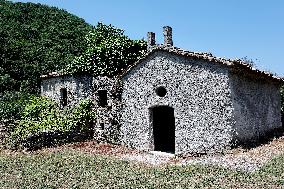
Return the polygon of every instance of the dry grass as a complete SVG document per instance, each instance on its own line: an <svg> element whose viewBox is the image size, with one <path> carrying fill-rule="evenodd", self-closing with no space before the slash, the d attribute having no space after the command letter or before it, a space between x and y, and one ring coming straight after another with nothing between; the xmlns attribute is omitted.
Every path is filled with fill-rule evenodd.
<svg viewBox="0 0 284 189"><path fill-rule="evenodd" d="M280 138L272 141L272 142L249 150L241 149L235 149L227 156L240 156L242 153L252 159L265 159L266 163L263 167L252 173L242 171L232 170L216 166L188 165L176 166L182 161L186 159L176 158L175 161L169 161L164 164L156 166L147 166L143 162L138 164L133 161L128 161L122 158L127 156L146 155L143 152L129 149L122 146L115 146L107 144L98 144L94 142L75 143L54 148L49 148L33 152L24 152L0 151L0 188L284 188L284 157L283 153L284 139Z"/></svg>

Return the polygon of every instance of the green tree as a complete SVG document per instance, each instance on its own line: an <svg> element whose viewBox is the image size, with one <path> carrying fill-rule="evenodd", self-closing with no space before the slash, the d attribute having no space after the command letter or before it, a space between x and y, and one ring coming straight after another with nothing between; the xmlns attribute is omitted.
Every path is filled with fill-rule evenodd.
<svg viewBox="0 0 284 189"><path fill-rule="evenodd" d="M27 3L14 3L4 0L0 0L0 123L4 120L14 120L19 119L19 116L23 109L31 94L37 94L39 91L40 75L48 72L61 70L65 66L71 62L78 55L85 51L85 37L88 32L92 30L92 26L86 23L84 20L65 11L60 9L39 4Z"/></svg>
<svg viewBox="0 0 284 189"><path fill-rule="evenodd" d="M85 44L84 37L93 28L82 19L67 12L54 7L50 7L45 5L29 3L14 3L4 0L0 0L0 94L6 91L29 91L33 93L38 92L39 80L40 75L48 72L60 70L74 59L74 57L79 55L85 51Z"/></svg>
<svg viewBox="0 0 284 189"><path fill-rule="evenodd" d="M81 55L75 58L73 62L67 66L65 71L69 73L88 73L94 75L100 75L107 76L111 77L120 73L131 64L138 60L145 52L147 48L146 42L143 40L132 40L125 36L123 30L116 28L111 25L105 25L99 22L95 28L86 36L87 48L85 52Z"/></svg>

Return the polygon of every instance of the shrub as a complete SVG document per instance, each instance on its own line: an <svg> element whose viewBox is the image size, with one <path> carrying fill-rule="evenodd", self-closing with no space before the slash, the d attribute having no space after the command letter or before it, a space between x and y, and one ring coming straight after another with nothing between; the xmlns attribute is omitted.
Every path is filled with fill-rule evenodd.
<svg viewBox="0 0 284 189"><path fill-rule="evenodd" d="M95 115L92 109L93 104L91 100L87 99L80 101L79 105L74 108L71 112L71 117L72 115L71 121L72 119L72 125L75 127L73 128L81 132L88 132L93 121L95 117Z"/></svg>
<svg viewBox="0 0 284 189"><path fill-rule="evenodd" d="M23 110L23 109L28 102L31 97L32 97L29 93L21 92L7 92L0 94L0 122L2 122L6 120L15 120L19 119L21 115L20 115Z"/></svg>
<svg viewBox="0 0 284 189"><path fill-rule="evenodd" d="M86 133L90 132L92 122L94 118L94 114L92 111L92 101L87 99L80 102L76 107L72 108L68 108L61 110L56 102L49 99L45 97L33 97L25 107L21 115L20 119L16 122L14 130L10 133L10 146L16 147L32 136L34 135L38 135L41 133L56 132L60 132L64 133L72 131L77 132Z"/></svg>

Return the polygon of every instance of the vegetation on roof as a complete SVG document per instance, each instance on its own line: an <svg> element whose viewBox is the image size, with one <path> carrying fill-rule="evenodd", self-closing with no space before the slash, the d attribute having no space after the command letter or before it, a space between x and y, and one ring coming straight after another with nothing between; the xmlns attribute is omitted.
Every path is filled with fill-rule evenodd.
<svg viewBox="0 0 284 189"><path fill-rule="evenodd" d="M98 75L112 77L120 73L130 65L137 61L147 50L147 43L143 40L132 40L125 35L123 30L116 28L111 25L105 25L99 22L95 28L86 36L86 51L81 55L75 58L72 63L67 65L65 70L62 72L72 73L70 74L79 73L87 73L96 76Z"/></svg>

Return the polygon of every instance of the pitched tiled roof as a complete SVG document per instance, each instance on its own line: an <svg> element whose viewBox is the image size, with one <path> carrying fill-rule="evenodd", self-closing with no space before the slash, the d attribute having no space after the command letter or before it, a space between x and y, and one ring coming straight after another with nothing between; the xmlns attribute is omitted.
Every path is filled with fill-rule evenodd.
<svg viewBox="0 0 284 189"><path fill-rule="evenodd" d="M233 72L237 72L242 74L246 73L253 76L257 76L264 79L277 81L282 82L284 82L284 79L280 77L276 76L269 72L263 71L256 69L249 64L239 59L234 60L230 59L226 59L214 56L210 53L196 52L188 51L175 47L166 46L162 45L156 45L152 47L151 47L145 55L135 63L129 66L119 77L123 77L125 75L133 68L137 65L143 60L147 58L148 56L154 52L159 51L163 51L187 57L204 60L211 62L222 64L231 67Z"/></svg>
<svg viewBox="0 0 284 189"><path fill-rule="evenodd" d="M226 65L232 68L232 71L238 73L242 75L249 75L251 76L268 80L278 81L279 82L284 83L284 79L281 77L276 76L269 72L259 70L253 67L249 64L239 59L234 60L230 59L227 59L214 56L210 53L198 52L194 52L181 49L180 48L161 45L156 45L152 47L151 47L145 55L136 62L132 64L119 75L118 74L118 78L120 78L127 74L130 70L140 63L141 61L145 59L151 54L157 51L163 51L183 56L192 58L199 59L215 63ZM66 74L57 72L52 72L45 75L42 75L41 78L44 79L63 76L68 74Z"/></svg>

